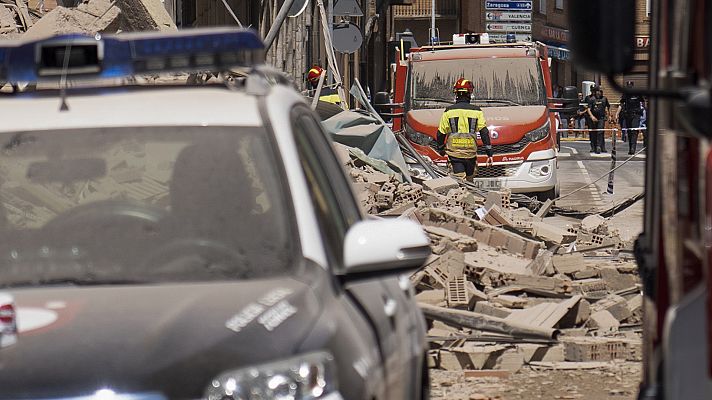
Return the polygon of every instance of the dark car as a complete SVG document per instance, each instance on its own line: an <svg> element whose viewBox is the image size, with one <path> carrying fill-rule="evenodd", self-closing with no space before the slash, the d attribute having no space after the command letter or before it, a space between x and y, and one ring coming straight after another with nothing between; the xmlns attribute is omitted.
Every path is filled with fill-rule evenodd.
<svg viewBox="0 0 712 400"><path fill-rule="evenodd" d="M10 117L0 127L0 342L0 399L408 399L427 398L425 325L408 280L399 276L421 265L429 254L429 240L417 224L402 220L364 220L347 180L317 119L298 93L255 70L245 81L201 86L172 85L154 86L90 86L66 90L63 110L60 90L48 89L0 97L0 109ZM110 70L110 52L125 41L144 39L105 38L104 71ZM246 31L217 31L229 39L255 40L254 34Z"/></svg>

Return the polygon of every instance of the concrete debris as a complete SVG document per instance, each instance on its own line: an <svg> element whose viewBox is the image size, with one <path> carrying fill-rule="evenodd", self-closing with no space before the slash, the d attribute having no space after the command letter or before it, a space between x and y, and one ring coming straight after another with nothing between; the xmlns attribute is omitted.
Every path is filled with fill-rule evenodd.
<svg viewBox="0 0 712 400"><path fill-rule="evenodd" d="M641 341L634 339L608 338L590 337L567 339L563 341L565 360L578 362L623 360L632 361L637 361L639 357Z"/></svg>
<svg viewBox="0 0 712 400"><path fill-rule="evenodd" d="M447 285L445 293L446 296L447 306L451 308L462 308L467 309L470 304L470 293L467 289L466 281L467 282L465 275L457 276L451 275L446 284Z"/></svg>
<svg viewBox="0 0 712 400"><path fill-rule="evenodd" d="M58 6L45 13L37 9L39 3L25 0L0 0L0 37L30 39L40 39L55 35L77 33L92 35L96 33L113 33L135 31L166 30L173 30L177 29L161 0L83 0L68 2L58 2Z"/></svg>
<svg viewBox="0 0 712 400"><path fill-rule="evenodd" d="M138 31L158 30L165 31L171 31L177 29L161 0L115 0L123 12L125 30Z"/></svg>
<svg viewBox="0 0 712 400"><path fill-rule="evenodd" d="M515 320L520 323L535 326L550 328L558 327L561 320L569 313L571 309L577 306L582 297L578 295L560 303L544 303L522 310L515 311L505 319L513 322Z"/></svg>
<svg viewBox="0 0 712 400"><path fill-rule="evenodd" d="M503 197L502 193L493 191L489 192L488 192L485 203L484 204L485 209L490 210L493 206L497 205L495 206L502 208L503 206Z"/></svg>
<svg viewBox="0 0 712 400"><path fill-rule="evenodd" d="M536 215L537 218L542 219L547 215L553 204L553 202L551 199L547 199L537 212Z"/></svg>
<svg viewBox="0 0 712 400"><path fill-rule="evenodd" d="M460 187L458 183L455 179L448 177L443 177L445 178L432 179L424 182L424 188L431 191L441 194L447 194L450 189L456 189Z"/></svg>
<svg viewBox="0 0 712 400"><path fill-rule="evenodd" d="M488 301L479 301L475 303L474 312L491 316L499 318L506 319L513 312L511 310L500 305L501 304L486 302Z"/></svg>
<svg viewBox="0 0 712 400"><path fill-rule="evenodd" d="M549 224L542 221L540 222L534 222L532 227L533 231L533 235L543 240L557 244L565 244L574 242L576 240L576 236L561 228Z"/></svg>
<svg viewBox="0 0 712 400"><path fill-rule="evenodd" d="M417 301L426 304L437 306L443 305L445 301L445 291L441 289L434 289L432 290L426 290L419 293L415 296Z"/></svg>
<svg viewBox="0 0 712 400"><path fill-rule="evenodd" d="M505 214L501 207L493 205L488 211L483 220L491 225L498 226L514 226L514 222Z"/></svg>
<svg viewBox="0 0 712 400"><path fill-rule="evenodd" d="M580 271L585 267L584 261L583 254L579 253L573 254L557 255L552 258L553 265L558 273L570 275Z"/></svg>
<svg viewBox="0 0 712 400"><path fill-rule="evenodd" d="M431 240L432 255L421 269L411 276L417 300L428 322L431 349L428 360L430 367L453 371L481 372L485 376L502 371L512 375L525 365L540 369L576 369L599 368L614 359L633 360L640 354L640 334L630 329L642 322L642 300L636 266L622 253L632 245L622 240L614 230L608 228L606 219L599 216L589 217L579 223L563 226L554 218L546 218L552 203L546 202L536 215L512 202L509 190L474 193L451 177L406 183L365 163L356 162L353 152L340 148L339 157L353 182L358 199L366 212L384 217L407 218L422 225Z"/></svg>
<svg viewBox="0 0 712 400"><path fill-rule="evenodd" d="M614 332L620 327L620 323L608 310L603 310L592 313L590 318L589 323L592 328L596 328L600 331L604 333L610 332Z"/></svg>
<svg viewBox="0 0 712 400"><path fill-rule="evenodd" d="M610 294L592 305L591 311L595 313L601 311L607 311L618 321L624 321L632 316L632 312L628 307L628 303L626 299L616 294Z"/></svg>
<svg viewBox="0 0 712 400"><path fill-rule="evenodd" d="M592 215L585 218L581 221L581 229L582 229L588 232L593 233L603 234L607 233L607 229L605 224L606 220L605 218L599 215Z"/></svg>

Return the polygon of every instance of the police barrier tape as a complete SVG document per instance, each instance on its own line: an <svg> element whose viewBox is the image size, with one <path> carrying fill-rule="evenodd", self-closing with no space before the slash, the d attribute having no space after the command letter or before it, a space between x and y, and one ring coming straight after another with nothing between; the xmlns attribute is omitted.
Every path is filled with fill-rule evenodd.
<svg viewBox="0 0 712 400"><path fill-rule="evenodd" d="M587 129L589 128L581 129L563 128L559 128L558 130L559 132L564 131L609 131L630 130L646 130L649 128L645 127L641 127L637 128L614 128L592 129Z"/></svg>

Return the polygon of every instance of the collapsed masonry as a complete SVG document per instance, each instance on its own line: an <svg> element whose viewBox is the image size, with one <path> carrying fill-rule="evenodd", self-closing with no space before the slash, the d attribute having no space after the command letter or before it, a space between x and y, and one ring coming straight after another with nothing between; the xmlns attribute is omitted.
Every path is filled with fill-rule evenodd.
<svg viewBox="0 0 712 400"><path fill-rule="evenodd" d="M162 0L86 0L62 3L72 7L58 6L47 13L39 9L41 2L24 0L0 0L0 38L38 39L60 34L79 33L89 34L100 33L114 33L130 31L165 30L175 30L176 27L163 5Z"/></svg>
<svg viewBox="0 0 712 400"><path fill-rule="evenodd" d="M431 239L433 254L422 268L411 276L417 299L429 323L430 367L448 370L479 370L496 369L516 372L525 364L542 368L569 362L602 362L619 359L641 360L640 324L642 319L642 296L636 266L632 259L632 243L623 241L618 233L607 226L606 219L596 215L564 228L553 224L545 217L551 204L547 203L535 214L511 201L509 191L489 192L486 198L473 194L449 177L409 184L377 170L378 164L357 156L358 152L337 143L337 151L354 185L359 202L369 214L385 217L408 218L421 224Z"/></svg>

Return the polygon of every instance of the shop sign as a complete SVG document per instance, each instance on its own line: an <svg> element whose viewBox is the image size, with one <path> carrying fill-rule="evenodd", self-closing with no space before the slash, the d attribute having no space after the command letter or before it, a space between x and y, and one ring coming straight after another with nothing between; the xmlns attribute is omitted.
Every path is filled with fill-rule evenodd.
<svg viewBox="0 0 712 400"><path fill-rule="evenodd" d="M554 59L555 59L563 61L568 61L570 58L570 51L567 49L549 46L548 47L548 56Z"/></svg>
<svg viewBox="0 0 712 400"><path fill-rule="evenodd" d="M544 26L541 30L541 35L544 40L551 41L559 43L568 43L570 35L568 30L548 26Z"/></svg>

